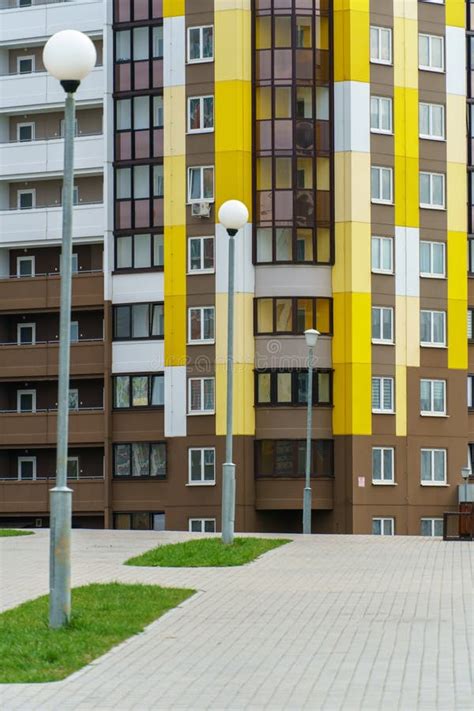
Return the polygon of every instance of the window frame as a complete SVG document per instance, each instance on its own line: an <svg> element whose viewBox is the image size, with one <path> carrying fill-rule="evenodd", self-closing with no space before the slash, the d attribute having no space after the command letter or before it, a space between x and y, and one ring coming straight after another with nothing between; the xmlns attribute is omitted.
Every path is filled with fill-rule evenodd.
<svg viewBox="0 0 474 711"><path fill-rule="evenodd" d="M166 441L160 440L154 441L139 441L113 442L112 449L112 478L116 480L141 480L162 481L168 479L168 454ZM148 445L148 470L151 471L151 459L152 445L161 445L164 449L165 473L158 475L140 475L133 474L133 450L132 448L134 444L144 445ZM126 475L116 475L116 462L117 458L116 449L119 446L127 446L129 451L128 458L129 460L130 474Z"/></svg>
<svg viewBox="0 0 474 711"><path fill-rule="evenodd" d="M198 25L187 27L186 40L186 58L187 64L194 64L209 63L214 61L215 51L215 39L214 24L210 24L206 25ZM200 53L200 58L191 59L190 55L190 47L191 49L190 34L191 30L195 30L200 29L199 37ZM212 57L203 57L203 30L212 28Z"/></svg>
<svg viewBox="0 0 474 711"><path fill-rule="evenodd" d="M66 469L67 477L68 480L77 481L80 477L79 456L68 456L67 459L67 465ZM69 475L69 465L73 463L76 465L77 471L77 475L76 477L72 476Z"/></svg>
<svg viewBox="0 0 474 711"><path fill-rule="evenodd" d="M371 342L375 345L394 345L394 308L390 306L371 306ZM383 338L383 313L386 311L390 313L390 329L391 333L389 339ZM375 310L380 311L380 330L379 337L375 337L373 332L374 328L373 316Z"/></svg>
<svg viewBox="0 0 474 711"><path fill-rule="evenodd" d="M17 458L17 477L19 481L32 481L36 480L37 476L37 456L22 456ZM23 462L28 462L33 464L32 478L26 478L24 479L21 475L21 466Z"/></svg>
<svg viewBox="0 0 474 711"><path fill-rule="evenodd" d="M36 408L37 400L37 393L36 389L17 389L17 405L16 412L19 414L32 413L36 413L37 407ZM21 397L24 395L31 395L32 399L32 410L25 410L21 409Z"/></svg>
<svg viewBox="0 0 474 711"><path fill-rule="evenodd" d="M393 100L391 96L386 96L372 95L370 98L370 129L371 133L379 134L384 135L393 135ZM390 125L388 129L380 128L380 118L381 114L380 110L381 102L386 101L389 103L389 109ZM372 102L376 101L378 108L377 114L379 126L374 128L372 125Z"/></svg>
<svg viewBox="0 0 474 711"><path fill-rule="evenodd" d="M390 197L387 199L381 197L377 198L371 194L371 204L390 205L394 205L394 183L393 179L394 175L394 171L392 167L388 166L373 165L371 168L371 186L372 184L372 171L376 170L379 171L378 184L379 189L379 193L382 193L382 182L383 171L387 171L390 177Z"/></svg>
<svg viewBox="0 0 474 711"><path fill-rule="evenodd" d="M442 210L446 210L446 175L443 173L434 172L430 171L420 171L419 175L420 189L420 199L419 206L421 209ZM432 202L428 203L423 203L421 200L421 176L429 176L429 186L430 200L434 199L433 198L433 180L434 176L442 178L442 191L443 201L441 205L436 204Z"/></svg>
<svg viewBox="0 0 474 711"><path fill-rule="evenodd" d="M423 278L442 279L446 279L446 244L445 242L430 240L420 240L420 277ZM430 266L433 270L433 245L442 245L443 263L443 273L441 274L432 271L430 272L425 272L421 271L421 251L422 245L430 245Z"/></svg>
<svg viewBox="0 0 474 711"><path fill-rule="evenodd" d="M307 402L298 402L298 374L309 372L307 368L264 368L255 370L255 407L259 408L288 407L300 407L307 408ZM333 407L333 369L329 368L313 368L313 394L312 403L313 407ZM291 402L280 402L278 399L278 374L291 374ZM259 390L258 383L260 375L270 375L270 402L259 401ZM329 374L329 402L321 402L319 398L319 383L318 374Z"/></svg>
<svg viewBox="0 0 474 711"><path fill-rule="evenodd" d="M467 312L467 337L468 343L472 343L474 340L474 307L468 307ZM471 333L471 335L468 334Z"/></svg>
<svg viewBox="0 0 474 711"><path fill-rule="evenodd" d="M216 486L216 451L215 447L188 447L188 479L187 486ZM212 451L214 459L213 462L213 480L207 480L204 478L205 470L205 452ZM192 452L200 452L200 456L201 460L200 465L200 479L196 480L192 479Z"/></svg>
<svg viewBox="0 0 474 711"><path fill-rule="evenodd" d="M215 99L214 94L204 94L206 95L187 96L187 133L191 135L207 133L211 133L215 131ZM202 124L204 117L204 99L212 99L212 127L208 127L206 128L201 126L197 129L191 128L191 102L194 101L199 100L201 123Z"/></svg>
<svg viewBox="0 0 474 711"><path fill-rule="evenodd" d="M445 379L429 378L420 378L420 416L427 417L447 417L447 382ZM434 410L434 385L435 383L443 385L443 403L444 407L443 411L438 411ZM422 383L430 383L430 402L431 410L422 410L421 395Z"/></svg>
<svg viewBox="0 0 474 711"><path fill-rule="evenodd" d="M446 348L447 346L446 311L439 310L425 309L420 309L420 347L437 348ZM443 332L444 338L442 342L438 342L433 340L434 330L434 324L433 315L436 314L441 314L443 317ZM430 323L430 330L432 341L422 341L421 326L422 314L431 314Z"/></svg>
<svg viewBox="0 0 474 711"><path fill-rule="evenodd" d="M164 301L158 301L156 302L143 302L121 303L113 304L113 317L112 340L115 342L142 341L155 340L164 340ZM142 306L147 304L148 308L148 336L133 336L133 309L138 306ZM127 307L129 308L129 336L123 337L116 337L116 317L117 309ZM160 305L163 309L163 333L160 335L154 335L151 333L153 324L153 308L150 312L150 307L155 307Z"/></svg>
<svg viewBox="0 0 474 711"><path fill-rule="evenodd" d="M17 256L16 261L16 278L32 278L36 275L35 268L35 255L29 255L27 256ZM29 262L32 266L31 270L31 274L27 275L22 275L20 272L20 264L25 262Z"/></svg>
<svg viewBox="0 0 474 711"><path fill-rule="evenodd" d="M474 374L468 372L467 377L467 406L468 410L474 410Z"/></svg>
<svg viewBox="0 0 474 711"><path fill-rule="evenodd" d="M386 275L394 275L394 241L393 237L386 236L380 235L371 235L371 269L372 273ZM382 251L381 246L384 242L388 242L390 245L390 259L391 267L390 269L386 269L382 267L378 268L373 266L373 244L374 240L378 240L380 245L378 249L379 252L382 256L383 249Z"/></svg>
<svg viewBox="0 0 474 711"><path fill-rule="evenodd" d="M420 447L420 486L447 486L447 448L432 448ZM444 476L443 480L434 480L434 460L436 452L441 452L443 455L443 470ZM422 459L423 461L422 452L430 452L430 479L423 479L422 476Z"/></svg>
<svg viewBox="0 0 474 711"><path fill-rule="evenodd" d="M22 346L27 345L36 345L36 322L23 322L21 323L17 323L17 344ZM28 342L22 343L20 336L21 330L24 328L32 328L32 341Z"/></svg>
<svg viewBox="0 0 474 711"><path fill-rule="evenodd" d="M35 122L22 122L16 124L16 136L17 142L23 143L27 143L31 142L35 140L35 130L36 126ZM32 135L30 139L20 139L20 128L30 127L32 131Z"/></svg>
<svg viewBox="0 0 474 711"><path fill-rule="evenodd" d="M204 202L213 203L215 202L215 165L193 165L187 167L187 205ZM192 184L191 176L193 170L200 170L200 198L191 198ZM203 197L204 189L204 170L212 169L212 197Z"/></svg>
<svg viewBox="0 0 474 711"><path fill-rule="evenodd" d="M372 484L378 486L395 485L395 447L391 446L376 445L372 447ZM381 478L379 479L374 478L374 455L376 451L380 451L381 455L380 457L381 465L380 472L381 470ZM391 466L391 477L389 478L385 476L385 458L384 456L385 452L390 452Z"/></svg>
<svg viewBox="0 0 474 711"><path fill-rule="evenodd" d="M204 236L188 236L187 243L188 254L187 265L188 268L187 273L188 275L205 274L215 273L215 240L213 235L208 235ZM201 267L198 269L191 269L191 241L198 241L200 244L200 261ZM204 261L204 241L209 239L212 240L212 248L213 264L212 268L207 268L203 267Z"/></svg>
<svg viewBox="0 0 474 711"><path fill-rule="evenodd" d="M263 296L254 298L254 336L292 336L290 335L302 336L305 334L297 329L297 304L298 300L311 300L313 303L313 322L311 327L319 331L321 336L333 336L333 301L332 297L308 297L300 296L296 297L288 296ZM277 321L276 306L278 300L291 300L292 325L292 329L287 331L276 331ZM272 331L258 331L258 305L260 300L272 300ZM327 301L329 306L329 332L323 331L318 327L317 320L317 299Z"/></svg>
<svg viewBox="0 0 474 711"><path fill-rule="evenodd" d="M377 25L370 25L369 32L369 45L370 49L369 51L370 63L379 64L387 66L393 66L393 29L389 27ZM382 59L380 58L381 50L381 38L382 32L388 32L389 38L389 42L390 56L389 60ZM371 36L372 30L376 30L378 35L377 42L377 52L379 56L378 58L372 56L371 47L372 47Z"/></svg>
<svg viewBox="0 0 474 711"><path fill-rule="evenodd" d="M395 517L372 517L372 535L389 536L395 536ZM380 522L381 526L381 532L378 534L374 532L374 522ZM384 533L384 524L390 521L391 533Z"/></svg>
<svg viewBox="0 0 474 711"><path fill-rule="evenodd" d="M395 380L393 376L376 375L372 376L371 383L371 410L372 414L392 415L395 414ZM374 408L372 398L373 380L380 380L380 397L379 404L381 403L383 406L384 381L387 380L391 382L391 409Z"/></svg>
<svg viewBox="0 0 474 711"><path fill-rule="evenodd" d="M35 73L36 69L36 58L34 54L32 55L27 55L17 56L16 61L16 66L17 70L16 73L21 75L26 74L30 74ZM21 62L26 60L31 60L31 70L26 72L21 72L20 69Z"/></svg>
<svg viewBox="0 0 474 711"><path fill-rule="evenodd" d="M211 415L215 415L216 400L215 381L215 376L190 377L188 379L188 400L187 415L190 416ZM201 381L201 391L200 393L201 405L203 405L205 400L204 393L204 383L206 380L213 381L213 408L208 410L203 409L195 410L191 409L192 400L191 393L192 388L191 383L194 381Z"/></svg>
<svg viewBox="0 0 474 711"><path fill-rule="evenodd" d="M204 518L198 517L194 517L192 518L188 518L188 532L193 533L202 533L200 534L209 533L216 533L217 529L216 518L202 517ZM202 530L198 532L192 530L192 522L200 522L201 524ZM213 523L214 531L205 531L205 524L210 522Z"/></svg>
<svg viewBox="0 0 474 711"><path fill-rule="evenodd" d="M113 394L112 399L113 405L113 409L117 411L140 410L147 410L151 409L158 410L164 410L164 405L165 397L163 397L163 404L157 405L152 404L152 398L154 382L154 378L163 378L163 390L164 388L164 371L149 373L114 373L113 378ZM148 377L147 391L148 405L133 405L133 378ZM128 378L129 406L121 406L117 405L117 396L116 383L118 378Z"/></svg>
<svg viewBox="0 0 474 711"><path fill-rule="evenodd" d="M445 142L446 140L446 112L445 105L431 102L425 102L421 101L419 104L419 138L425 140L429 140ZM442 135L438 136L432 133L426 134L422 133L420 124L421 118L421 109L422 105L428 107L428 118L429 128L431 129L433 121L432 118L433 109L434 107L442 109Z"/></svg>
<svg viewBox="0 0 474 711"><path fill-rule="evenodd" d="M36 209L36 188L30 189L17 189L17 210ZM21 196L28 194L32 196L32 203L31 207L21 207Z"/></svg>
<svg viewBox="0 0 474 711"><path fill-rule="evenodd" d="M122 274L125 273L135 273L157 271L164 271L164 232L153 232L138 232L119 234L115 234L114 239L114 273ZM150 262L151 266L147 267L135 267L135 238L145 235L150 235ZM131 262L132 266L128 267L120 267L117 265L118 259L117 260L118 254L117 243L119 239L123 239L126 238L131 238ZM154 264L155 244L155 238L162 237L163 251L163 264Z"/></svg>
<svg viewBox="0 0 474 711"><path fill-rule="evenodd" d="M427 33L419 32L418 35L418 69L422 71L426 71L438 73L445 73L446 61L445 55L446 51L445 43L445 39L443 35L435 35ZM431 66L431 64L427 65L422 65L420 57L420 37L427 37L429 41L429 46L428 50L429 58L431 61L432 51L432 39L441 40L441 50L442 65L440 68Z"/></svg>
<svg viewBox="0 0 474 711"><path fill-rule="evenodd" d="M433 517L420 517L420 536L427 537L443 537L443 518ZM422 522L430 522L430 526L431 532L427 534L422 533ZM441 524L441 533L435 533L436 522Z"/></svg>
<svg viewBox="0 0 474 711"><path fill-rule="evenodd" d="M305 476L305 471L300 471L298 465L299 448L301 445L305 452L306 457L306 440L302 439L272 438L254 439L254 471L256 479L278 480L291 479L303 480ZM310 471L311 479L333 479L335 475L335 463L334 438L326 438L324 439L312 439ZM277 460L278 453L276 443L280 442L290 443L291 447L290 458L290 462L292 466L292 471L282 474L278 473ZM272 442L274 446L272 454L271 474L264 472L264 467L262 467L262 458L261 447L264 442ZM324 448L328 450L323 453L327 461L323 461L318 452L318 444L324 443Z"/></svg>
<svg viewBox="0 0 474 711"><path fill-rule="evenodd" d="M194 306L188 307L188 330L187 345L196 345L215 344L215 305L207 305L205 306ZM212 310L212 321L213 337L207 339L202 336L204 336L205 322L204 315L207 310ZM194 339L192 337L192 312L200 312L200 317L199 321L200 329L200 338Z"/></svg>

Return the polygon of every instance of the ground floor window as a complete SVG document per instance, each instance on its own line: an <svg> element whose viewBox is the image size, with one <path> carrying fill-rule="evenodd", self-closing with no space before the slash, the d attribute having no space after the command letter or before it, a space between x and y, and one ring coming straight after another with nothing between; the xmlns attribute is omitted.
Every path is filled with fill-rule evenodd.
<svg viewBox="0 0 474 711"><path fill-rule="evenodd" d="M114 529L129 530L151 530L160 531L165 530L165 512L134 512L132 513L114 513Z"/></svg>
<svg viewBox="0 0 474 711"><path fill-rule="evenodd" d="M189 532L210 533L214 533L216 530L216 520L209 518L190 518L189 521Z"/></svg>
<svg viewBox="0 0 474 711"><path fill-rule="evenodd" d="M420 535L433 537L434 536L443 536L443 518L422 518L420 521Z"/></svg>
<svg viewBox="0 0 474 711"><path fill-rule="evenodd" d="M394 518L381 518L377 517L372 519L372 534L377 535L391 536L394 535L395 529L395 522Z"/></svg>

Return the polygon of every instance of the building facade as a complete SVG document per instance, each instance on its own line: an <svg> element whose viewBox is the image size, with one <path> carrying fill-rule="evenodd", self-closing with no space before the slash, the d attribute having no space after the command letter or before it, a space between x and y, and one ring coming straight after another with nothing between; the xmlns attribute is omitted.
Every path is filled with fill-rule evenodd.
<svg viewBox="0 0 474 711"><path fill-rule="evenodd" d="M92 36L99 63L77 92L70 418L70 473L74 526L220 531L221 477L225 440L227 304L227 235L217 219L219 205L233 197L249 207L249 223L236 237L234 457L237 468L236 531L301 531L306 443L307 327L320 331L315 362L312 463L313 531L325 533L440 535L443 511L457 510L461 468L470 462L474 395L474 354L470 352L474 323L472 227L471 4L459 0L121 0L5 1L0 12L0 137L0 522L12 525L49 525L48 493L55 475L62 159L62 88L44 72L40 53L50 34L72 27Z"/></svg>

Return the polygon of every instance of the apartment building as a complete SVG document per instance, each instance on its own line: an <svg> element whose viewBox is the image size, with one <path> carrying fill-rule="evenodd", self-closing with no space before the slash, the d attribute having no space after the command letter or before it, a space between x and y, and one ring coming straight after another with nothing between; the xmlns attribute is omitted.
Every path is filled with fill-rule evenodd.
<svg viewBox="0 0 474 711"><path fill-rule="evenodd" d="M236 238L234 457L237 467L236 531L300 531L304 482L307 368L306 327L320 330L315 364L312 463L313 531L328 533L440 535L443 511L457 510L461 468L470 462L474 377L472 271L470 174L472 139L467 140L466 111L471 96L470 45L470 4L455 0L425 2L385 0L71 0L67 2L7 0L0 11L0 187L0 521L7 524L48 526L48 496L55 474L62 161L62 88L42 70L41 51L48 37L61 28L76 28L90 35L98 49L98 65L77 92L70 418L70 484L73 489L74 526L219 531L226 402L227 236L216 215L226 199L240 199L249 207L250 221Z"/></svg>

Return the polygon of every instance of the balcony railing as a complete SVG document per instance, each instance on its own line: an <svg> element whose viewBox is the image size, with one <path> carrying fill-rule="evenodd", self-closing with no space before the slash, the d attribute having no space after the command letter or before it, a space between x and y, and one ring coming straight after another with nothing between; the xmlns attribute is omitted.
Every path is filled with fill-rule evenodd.
<svg viewBox="0 0 474 711"><path fill-rule="evenodd" d="M18 410L18 408L14 408L0 409L0 414L29 415L36 414L55 413L59 410L57 406L51 406L53 407L41 408L36 408L33 410ZM74 408L70 408L69 413L72 414L79 412L103 412L104 410L103 404L99 406L85 406Z"/></svg>
<svg viewBox="0 0 474 711"><path fill-rule="evenodd" d="M4 346L5 347L17 346L22 347L28 346L29 347L41 345L50 344L59 345L59 335L57 338L48 340L36 340L33 342L24 343L20 343L17 341L0 341L0 347ZM81 342L81 344L86 342L91 343L103 342L105 340L102 338L80 338L75 341L71 341L71 347Z"/></svg>
<svg viewBox="0 0 474 711"><path fill-rule="evenodd" d="M0 281L5 280L20 280L40 278L55 277L60 277L61 275L59 271L50 271L52 272L37 273L30 275L17 275L19 274L1 275L0 277ZM82 270L72 273L73 278L78 275L95 274L103 274L103 269Z"/></svg>
<svg viewBox="0 0 474 711"><path fill-rule="evenodd" d="M63 140L64 136L59 134L50 136L43 136L36 134L35 135L34 139L20 140L17 138L9 139L5 141L0 141L0 146L8 144L9 145L19 144L24 145L32 145L46 141L56 141ZM92 132L80 132L75 134L75 139L88 138L95 137L103 135L103 131L96 131Z"/></svg>
<svg viewBox="0 0 474 711"><path fill-rule="evenodd" d="M62 209L60 203L50 207L44 206L27 209L8 208L0 211L0 245L4 242L10 243L15 242L20 243L24 241L29 243L39 241L45 242L60 241L62 237ZM73 239L94 238L103 239L104 229L104 202L81 203L74 208L73 233Z"/></svg>
<svg viewBox="0 0 474 711"><path fill-rule="evenodd" d="M57 4L62 4L75 1L73 0L31 0L30 4L24 5L20 5L19 0L0 0L0 10L11 9L28 9L32 7L37 6Z"/></svg>
<svg viewBox="0 0 474 711"><path fill-rule="evenodd" d="M22 483L30 483L37 481L41 482L56 481L56 474L38 475L33 479L20 479L17 477L7 476L3 476L0 472L0 481L4 481ZM68 481L89 481L104 480L104 474L98 475L79 474L78 477L72 477L68 476Z"/></svg>
<svg viewBox="0 0 474 711"><path fill-rule="evenodd" d="M38 69L34 69L30 71L25 71L21 72L17 70L11 71L0 71L0 77L11 76L24 76L28 75L47 74L46 69L42 68ZM103 63L96 63L95 68L99 68L103 67Z"/></svg>
<svg viewBox="0 0 474 711"><path fill-rule="evenodd" d="M474 510L470 512L466 511L446 512L443 515L443 541L474 541Z"/></svg>

